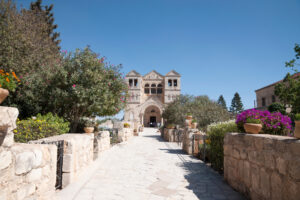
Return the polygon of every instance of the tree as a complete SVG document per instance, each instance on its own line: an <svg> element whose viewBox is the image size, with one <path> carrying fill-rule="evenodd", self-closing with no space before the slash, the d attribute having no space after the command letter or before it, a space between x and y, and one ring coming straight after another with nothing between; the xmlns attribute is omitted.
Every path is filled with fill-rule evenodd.
<svg viewBox="0 0 300 200"><path fill-rule="evenodd" d="M230 119L230 115L228 111L219 106L216 102L211 100L206 96L197 96L197 97L186 95L182 95L166 107L163 113L163 118L167 120L167 123L171 124L175 124L179 125L183 127L187 113L191 113L194 119L197 121L199 128L205 130L208 125L212 123L217 122L226 121Z"/></svg>
<svg viewBox="0 0 300 200"><path fill-rule="evenodd" d="M244 110L240 95L238 95L240 94L236 92L234 95L234 96L231 103L230 112L235 115L243 111Z"/></svg>
<svg viewBox="0 0 300 200"><path fill-rule="evenodd" d="M42 0L37 0L36 2L32 2L30 5L30 10L36 15L42 18L48 25L47 30L46 30L48 35L51 39L57 46L60 50L59 44L61 41L57 38L61 35L57 32L55 32L55 29L57 29L57 24L54 24L54 17L52 11L53 7L53 3L49 6L42 6Z"/></svg>
<svg viewBox="0 0 300 200"><path fill-rule="evenodd" d="M296 54L295 58L288 62L286 62L286 67L290 67L296 73L292 75L289 73L286 75L282 82L277 84L275 87L275 93L279 98L281 102L282 103L283 103L285 107L289 107L290 106L292 107L292 111L294 114L300 112L300 77L298 73L297 66L300 66L300 64L296 62L300 57L300 48L299 44L295 44L294 50Z"/></svg>
<svg viewBox="0 0 300 200"><path fill-rule="evenodd" d="M225 100L223 96L224 95L220 95L218 99L217 103L223 107L223 108L227 110L227 108Z"/></svg>
<svg viewBox="0 0 300 200"><path fill-rule="evenodd" d="M71 131L76 132L80 119L84 117L107 116L111 116L116 114L125 107L125 101L128 87L124 80L120 71L121 66L116 66L105 64L103 58L98 58L97 54L92 51L89 47L82 50L78 49L73 53L64 53L61 63L53 67L51 73L46 72L42 72L42 77L44 77L44 83L36 82L41 84L39 89L44 91L38 99L39 105L43 106L42 113L52 112L63 117L71 123Z"/></svg>

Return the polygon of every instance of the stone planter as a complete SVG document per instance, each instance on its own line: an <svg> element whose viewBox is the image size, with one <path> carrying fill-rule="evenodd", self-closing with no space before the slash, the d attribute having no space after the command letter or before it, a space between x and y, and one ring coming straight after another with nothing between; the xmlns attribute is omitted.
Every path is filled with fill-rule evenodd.
<svg viewBox="0 0 300 200"><path fill-rule="evenodd" d="M260 124L249 123L245 123L244 126L244 130L245 128L246 133L254 134L258 134L262 128L262 125Z"/></svg>
<svg viewBox="0 0 300 200"><path fill-rule="evenodd" d="M0 104L4 101L9 94L9 91L6 89L0 88Z"/></svg>
<svg viewBox="0 0 300 200"><path fill-rule="evenodd" d="M192 123L191 127L193 128L191 129L196 129L198 124L199 123L194 123L196 122Z"/></svg>
<svg viewBox="0 0 300 200"><path fill-rule="evenodd" d="M87 134L92 133L94 132L94 127L84 127L84 128L85 133L89 133Z"/></svg>
<svg viewBox="0 0 300 200"><path fill-rule="evenodd" d="M300 139L300 119L299 121L295 121L295 125L294 136L295 137Z"/></svg>

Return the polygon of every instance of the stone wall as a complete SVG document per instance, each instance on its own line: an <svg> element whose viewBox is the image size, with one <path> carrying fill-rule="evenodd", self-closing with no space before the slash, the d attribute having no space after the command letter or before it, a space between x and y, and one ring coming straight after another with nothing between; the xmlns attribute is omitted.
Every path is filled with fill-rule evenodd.
<svg viewBox="0 0 300 200"><path fill-rule="evenodd" d="M163 134L161 134L164 140L170 142L182 142L183 136L183 134L184 130L182 129L169 129L165 128L161 131L163 131Z"/></svg>
<svg viewBox="0 0 300 200"><path fill-rule="evenodd" d="M133 135L133 128L121 128L123 129L119 129L118 132L118 136L119 142L121 142L128 141Z"/></svg>
<svg viewBox="0 0 300 200"><path fill-rule="evenodd" d="M182 145L182 149L187 153L190 155L197 155L199 152L199 147L198 149L199 144L203 144L203 138L205 134L201 132L197 129L190 129L186 128L184 131Z"/></svg>
<svg viewBox="0 0 300 200"><path fill-rule="evenodd" d="M51 137L35 141L30 141L33 143L51 142L55 141L64 140L64 145L63 168L63 175L62 188L66 187L67 185L75 181L76 179L85 168L93 162L93 158L94 150L93 152L94 140L94 134L65 134Z"/></svg>
<svg viewBox="0 0 300 200"><path fill-rule="evenodd" d="M13 131L16 127L16 121L19 113L16 108L4 107L0 106L0 199L3 200L42 199L53 199L53 193L55 192L56 174L57 148L55 145L23 144L14 144L14 135Z"/></svg>
<svg viewBox="0 0 300 200"><path fill-rule="evenodd" d="M300 140L284 136L276 136L261 134L255 134L229 133L224 137L224 177L232 187L248 196L252 199L279 199L294 200L299 199L300 195Z"/></svg>
<svg viewBox="0 0 300 200"><path fill-rule="evenodd" d="M1 200L10 199L15 199L19 200L26 199L51 199L51 198L55 191L56 175L57 148L55 145L23 144L16 144L9 148L0 147L0 198Z"/></svg>
<svg viewBox="0 0 300 200"><path fill-rule="evenodd" d="M96 160L99 156L101 152L110 148L110 133L107 131L101 131L97 133L95 133L94 142L94 158L92 159Z"/></svg>

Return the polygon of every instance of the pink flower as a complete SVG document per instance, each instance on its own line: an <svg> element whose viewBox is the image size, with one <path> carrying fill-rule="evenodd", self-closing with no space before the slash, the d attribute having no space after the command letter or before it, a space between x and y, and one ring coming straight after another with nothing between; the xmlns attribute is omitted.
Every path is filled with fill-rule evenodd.
<svg viewBox="0 0 300 200"><path fill-rule="evenodd" d="M74 88L77 86L74 84L71 86Z"/></svg>

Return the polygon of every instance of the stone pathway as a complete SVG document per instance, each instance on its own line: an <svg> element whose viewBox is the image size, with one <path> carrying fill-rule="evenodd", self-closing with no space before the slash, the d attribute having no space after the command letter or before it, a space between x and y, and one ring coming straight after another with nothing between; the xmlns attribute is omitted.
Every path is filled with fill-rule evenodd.
<svg viewBox="0 0 300 200"><path fill-rule="evenodd" d="M244 199L241 195L233 190L224 182L222 177L204 164L199 160L185 154L176 143L168 143L163 141L156 129L145 128L145 131L138 137L134 137L127 142L118 145L109 150L109 157L100 163L99 167L93 175L74 196L76 200L144 200L190 200L199 199L203 200L222 199L228 199L232 200L239 199Z"/></svg>

